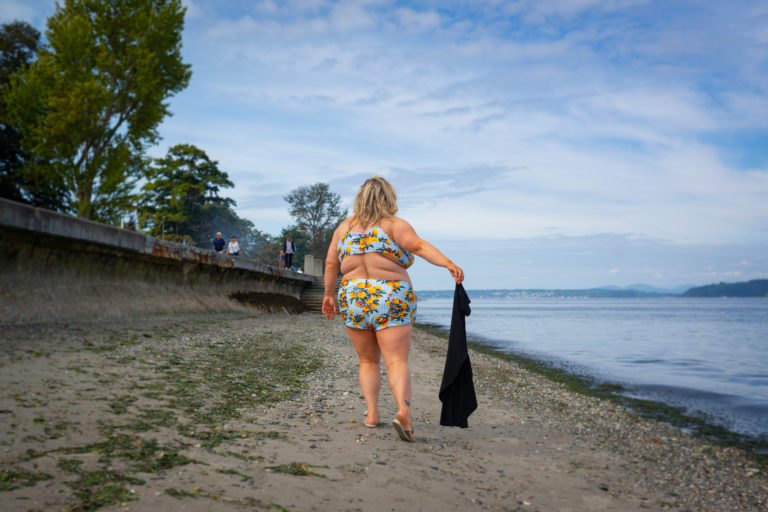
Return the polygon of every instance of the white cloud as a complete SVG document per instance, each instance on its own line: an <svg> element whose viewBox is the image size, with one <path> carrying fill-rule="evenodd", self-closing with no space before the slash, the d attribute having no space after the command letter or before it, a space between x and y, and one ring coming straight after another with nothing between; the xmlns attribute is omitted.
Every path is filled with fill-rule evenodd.
<svg viewBox="0 0 768 512"><path fill-rule="evenodd" d="M648 0L550 0L546 1L528 0L511 1L507 7L507 12L523 15L528 22L535 23L541 23L551 18L571 18L586 11L594 10L608 12L620 10L648 3Z"/></svg>
<svg viewBox="0 0 768 512"><path fill-rule="evenodd" d="M649 122L653 123L655 129L661 129L666 132L678 132L682 129L689 130L710 130L716 128L717 124L706 107L703 95L691 91L677 90L673 87L666 86L662 90L648 87L641 89L627 89L609 92L593 96L591 102L596 111L588 114L602 115L606 118L621 116L631 124L638 122L644 123Z"/></svg>
<svg viewBox="0 0 768 512"><path fill-rule="evenodd" d="M400 8L395 11L394 16L397 20L400 27L407 31L428 31L437 28L441 23L441 18L439 13L434 11L427 11L419 12L409 8Z"/></svg>
<svg viewBox="0 0 768 512"><path fill-rule="evenodd" d="M195 1L191 0L182 0L182 4L186 9L186 19L195 18L201 18L204 14L203 10Z"/></svg>
<svg viewBox="0 0 768 512"><path fill-rule="evenodd" d="M368 29L377 25L377 21L372 13L361 3L354 1L340 1L331 8L329 19L329 29L336 34L345 34L351 32Z"/></svg>
<svg viewBox="0 0 768 512"><path fill-rule="evenodd" d="M0 5L0 21L4 23L16 20L32 20L38 13L35 7L34 7L27 2L21 2L13 0L4 0Z"/></svg>
<svg viewBox="0 0 768 512"><path fill-rule="evenodd" d="M30 23L43 33L47 17L54 13L55 9L55 0L27 0L23 1L15 0L3 0L0 4L0 23L6 23L18 20Z"/></svg>

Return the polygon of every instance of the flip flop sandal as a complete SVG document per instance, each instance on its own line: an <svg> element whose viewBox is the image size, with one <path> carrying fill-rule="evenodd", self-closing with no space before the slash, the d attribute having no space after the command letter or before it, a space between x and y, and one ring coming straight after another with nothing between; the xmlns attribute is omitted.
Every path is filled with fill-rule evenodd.
<svg viewBox="0 0 768 512"><path fill-rule="evenodd" d="M363 423L365 427L370 428L376 428L380 423L372 424L364 421ZM366 411L365 413L366 417L368 415L368 411Z"/></svg>
<svg viewBox="0 0 768 512"><path fill-rule="evenodd" d="M414 436L413 438L414 428L405 428L399 420L395 419L392 423L397 433L402 440L409 442L414 442Z"/></svg>

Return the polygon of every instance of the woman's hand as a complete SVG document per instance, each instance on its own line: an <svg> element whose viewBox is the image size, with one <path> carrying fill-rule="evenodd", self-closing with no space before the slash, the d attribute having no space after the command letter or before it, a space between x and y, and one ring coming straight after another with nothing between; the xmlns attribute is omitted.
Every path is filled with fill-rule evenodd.
<svg viewBox="0 0 768 512"><path fill-rule="evenodd" d="M455 280L456 284L460 284L464 279L464 275L463 270L452 262L449 262L446 266L452 276Z"/></svg>
<svg viewBox="0 0 768 512"><path fill-rule="evenodd" d="M335 299L331 296L324 296L322 304L322 312L329 320L334 318L336 309L336 303Z"/></svg>

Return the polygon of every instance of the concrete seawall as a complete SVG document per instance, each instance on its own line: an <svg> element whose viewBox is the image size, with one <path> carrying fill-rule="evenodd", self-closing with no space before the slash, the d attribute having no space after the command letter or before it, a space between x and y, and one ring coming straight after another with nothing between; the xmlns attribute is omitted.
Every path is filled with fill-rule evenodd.
<svg viewBox="0 0 768 512"><path fill-rule="evenodd" d="M235 308L248 304L271 309L301 310L301 292L317 284L317 278L238 258L234 258L194 247L168 242L146 235L7 200L0 199L0 325L61 321L71 319L115 317L148 313Z"/></svg>

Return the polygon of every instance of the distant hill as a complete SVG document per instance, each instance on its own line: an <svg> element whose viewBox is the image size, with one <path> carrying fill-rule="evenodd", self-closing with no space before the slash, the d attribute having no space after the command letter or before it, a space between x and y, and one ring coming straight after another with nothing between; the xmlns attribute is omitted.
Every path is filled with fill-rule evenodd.
<svg viewBox="0 0 768 512"><path fill-rule="evenodd" d="M622 287L616 286L601 286L596 289L619 290L634 290L653 293L656 293L664 295L673 295L680 294L695 286L693 285L687 285L677 286L673 288L662 288L640 283L638 283Z"/></svg>
<svg viewBox="0 0 768 512"><path fill-rule="evenodd" d="M603 287L605 288L597 288L576 290L556 289L504 289L468 290L469 297L486 298L531 297L600 298L651 298L679 296L678 294L649 292L632 289ZM453 298L454 290L422 290L417 292L418 298Z"/></svg>
<svg viewBox="0 0 768 512"><path fill-rule="evenodd" d="M768 279L752 280L747 282L731 283L721 283L691 288L684 293L682 297L768 297Z"/></svg>

